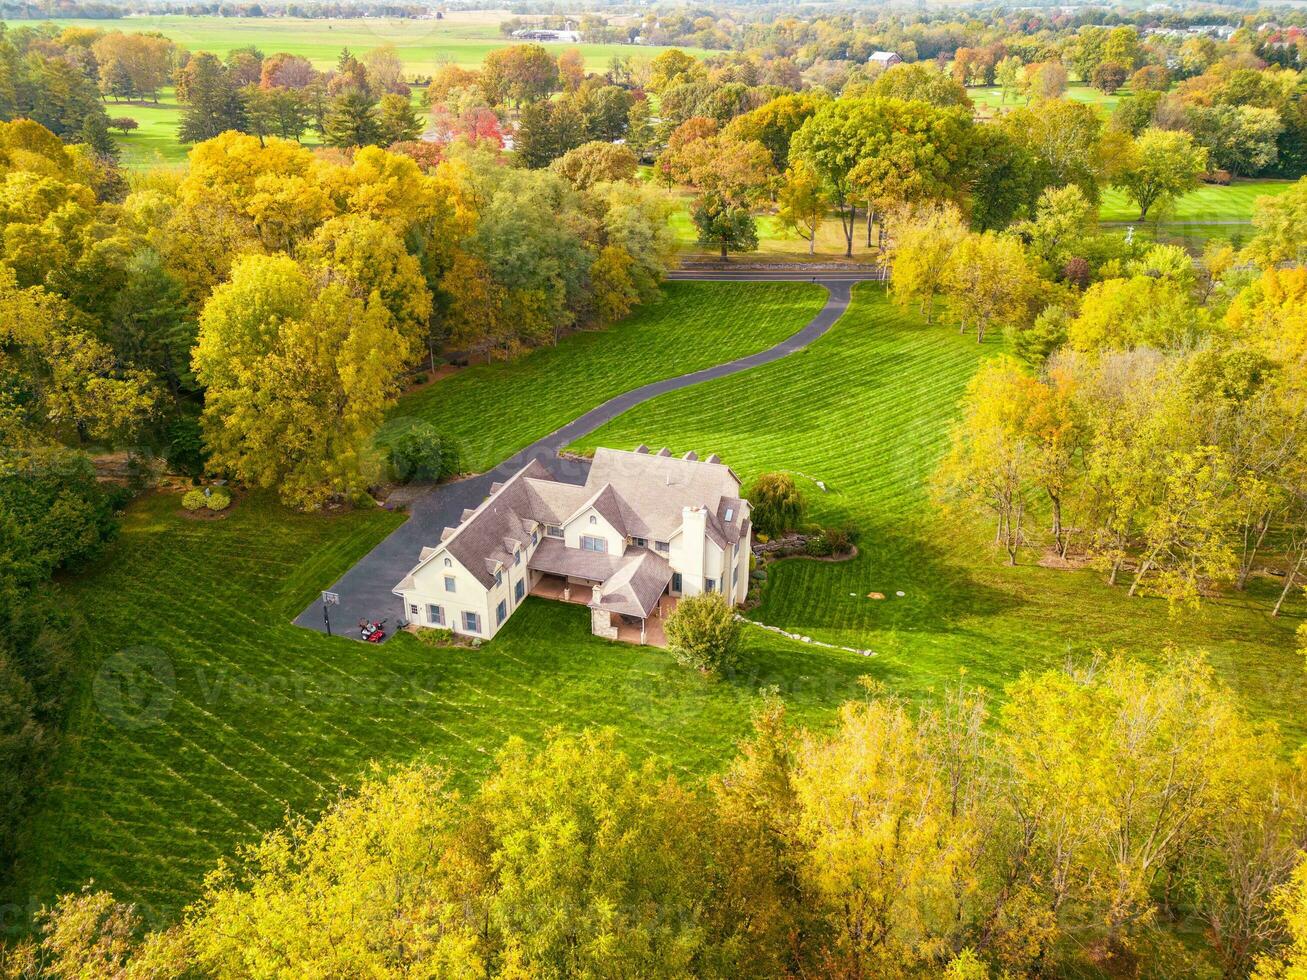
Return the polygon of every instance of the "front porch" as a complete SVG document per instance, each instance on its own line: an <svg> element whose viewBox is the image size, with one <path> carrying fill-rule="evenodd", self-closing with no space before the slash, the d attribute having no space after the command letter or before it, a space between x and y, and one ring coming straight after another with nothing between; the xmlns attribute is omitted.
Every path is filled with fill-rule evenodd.
<svg viewBox="0 0 1307 980"><path fill-rule="evenodd" d="M663 622L675 609L679 598L663 593L646 619L592 608L592 633L635 645L650 645L665 648L667 643ZM598 582L582 582L543 572L529 591L532 596L591 607ZM595 622L595 616L608 618L607 628Z"/></svg>

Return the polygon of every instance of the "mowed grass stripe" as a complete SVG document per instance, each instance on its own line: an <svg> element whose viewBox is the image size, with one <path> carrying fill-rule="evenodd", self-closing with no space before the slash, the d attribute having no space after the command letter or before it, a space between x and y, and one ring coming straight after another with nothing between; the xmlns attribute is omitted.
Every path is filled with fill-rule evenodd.
<svg viewBox="0 0 1307 980"><path fill-rule="evenodd" d="M1059 665L1068 656L1115 649L1155 659L1167 644L1208 650L1214 664L1257 715L1280 722L1295 739L1307 733L1300 711L1307 687L1292 635L1304 610L1299 601L1279 620L1268 617L1274 582L1256 581L1247 593L1207 603L1199 613L1173 619L1162 601L1127 597L1123 589L1109 589L1093 571L1068 572L1039 567L1029 553L1018 568L1007 569L988 543L993 528L945 522L929 502L928 481L947 445L947 432L967 383L982 359L1002 351L1001 337L982 345L946 326L930 325L890 305L881 286L862 285L848 314L825 336L806 350L775 364L656 399L632 410L581 441L578 448L666 444L676 451L718 452L747 482L762 471L787 470L800 476L813 520L826 524L852 523L861 533L858 558L837 564L794 559L773 567L754 618L831 642L877 650L870 671L892 689L912 698L930 697L965 669L970 680L998 690L1022 671Z"/></svg>
<svg viewBox="0 0 1307 980"><path fill-rule="evenodd" d="M466 468L480 472L614 396L647 383L688 373L771 347L801 329L824 306L826 290L809 283L720 283L670 282L664 285L662 298L608 329L575 333L554 346L541 348L516 361L475 366L402 398L391 418L395 426L423 420L460 444Z"/></svg>

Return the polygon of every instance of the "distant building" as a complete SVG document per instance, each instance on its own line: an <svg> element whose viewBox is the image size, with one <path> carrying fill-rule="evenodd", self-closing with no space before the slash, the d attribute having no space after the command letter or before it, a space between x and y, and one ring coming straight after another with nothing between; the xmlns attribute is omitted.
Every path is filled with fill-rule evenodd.
<svg viewBox="0 0 1307 980"><path fill-rule="evenodd" d="M904 60L895 52L889 51L876 51L869 57L869 64L876 64L886 68L900 63Z"/></svg>

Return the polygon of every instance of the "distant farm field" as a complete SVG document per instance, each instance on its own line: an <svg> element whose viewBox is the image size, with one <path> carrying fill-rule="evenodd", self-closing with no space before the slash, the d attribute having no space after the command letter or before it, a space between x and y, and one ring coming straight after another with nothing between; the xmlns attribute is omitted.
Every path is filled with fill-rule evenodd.
<svg viewBox="0 0 1307 980"><path fill-rule="evenodd" d="M175 15L136 15L116 20L54 19L53 23L107 30L158 31L187 49L209 51L221 56L238 47L255 46L265 53L287 52L309 58L320 70L334 66L342 48L348 47L356 56L383 44L393 44L411 74L431 74L440 63L451 62L471 69L479 66L488 52L517 43L501 33L497 25L508 15L494 12L449 13L444 19L355 18L345 19L275 17L251 18ZM588 71L603 71L613 56L653 57L665 48L616 44L550 44L545 45L556 54L569 47L579 47L584 54Z"/></svg>

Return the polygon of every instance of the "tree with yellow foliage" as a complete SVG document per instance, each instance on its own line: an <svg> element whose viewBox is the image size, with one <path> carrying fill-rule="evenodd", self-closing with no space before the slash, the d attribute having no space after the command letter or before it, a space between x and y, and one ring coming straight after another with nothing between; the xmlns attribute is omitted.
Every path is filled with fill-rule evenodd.
<svg viewBox="0 0 1307 980"><path fill-rule="evenodd" d="M192 364L206 395L202 424L213 467L255 487L276 489L286 504L308 510L318 509L334 497L360 498L377 475L379 463L372 439L395 395L397 370L410 357L410 348L377 290L361 298L340 281L331 282L285 256L254 255L238 260L229 282L217 288L203 309Z"/></svg>
<svg viewBox="0 0 1307 980"><path fill-rule="evenodd" d="M935 300L945 289L954 252L965 238L967 233L959 212L953 205L932 204L898 209L888 220L891 240L888 261L893 273L890 282L891 296L898 305L905 307L916 300L921 314L928 324L933 321Z"/></svg>

